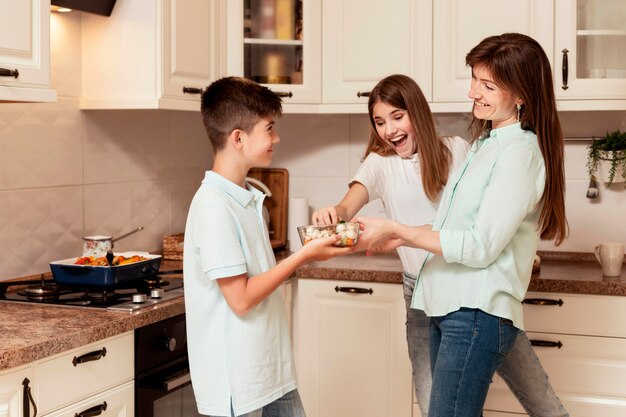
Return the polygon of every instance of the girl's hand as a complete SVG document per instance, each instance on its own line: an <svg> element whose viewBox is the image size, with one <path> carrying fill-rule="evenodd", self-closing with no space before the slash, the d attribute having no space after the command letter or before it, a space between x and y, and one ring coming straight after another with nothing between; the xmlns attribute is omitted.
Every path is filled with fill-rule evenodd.
<svg viewBox="0 0 626 417"><path fill-rule="evenodd" d="M343 218L338 214L336 206L329 206L320 209L316 211L312 215L312 221L314 225L324 225L337 224Z"/></svg>
<svg viewBox="0 0 626 417"><path fill-rule="evenodd" d="M314 239L305 244L298 251L307 258L308 261L323 261L333 257L345 255L354 252L353 247L343 247L335 246L342 238L338 235L333 235L328 237Z"/></svg>

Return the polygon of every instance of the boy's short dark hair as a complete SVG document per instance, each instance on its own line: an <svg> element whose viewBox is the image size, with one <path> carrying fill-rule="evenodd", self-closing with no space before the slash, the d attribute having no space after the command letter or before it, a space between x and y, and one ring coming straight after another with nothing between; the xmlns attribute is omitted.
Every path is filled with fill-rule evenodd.
<svg viewBox="0 0 626 417"><path fill-rule="evenodd" d="M266 117L279 117L282 113L282 101L280 97L269 89L253 81L244 78L231 76L222 78L209 85L201 95L201 110L203 122L214 151L220 150L225 144L228 137L233 130L238 129L249 132L260 119Z"/></svg>

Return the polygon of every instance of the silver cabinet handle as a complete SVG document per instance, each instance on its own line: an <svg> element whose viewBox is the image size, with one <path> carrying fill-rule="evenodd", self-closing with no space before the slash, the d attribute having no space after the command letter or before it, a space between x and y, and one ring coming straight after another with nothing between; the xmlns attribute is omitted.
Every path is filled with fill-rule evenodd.
<svg viewBox="0 0 626 417"><path fill-rule="evenodd" d="M184 374L165 381L164 382L164 386L167 392L169 392L184 385L185 385L191 381L190 373L188 372Z"/></svg>

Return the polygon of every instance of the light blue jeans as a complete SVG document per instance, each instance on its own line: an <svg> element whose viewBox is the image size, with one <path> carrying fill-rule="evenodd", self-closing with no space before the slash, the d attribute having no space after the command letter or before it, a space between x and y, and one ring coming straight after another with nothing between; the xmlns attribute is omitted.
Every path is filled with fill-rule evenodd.
<svg viewBox="0 0 626 417"><path fill-rule="evenodd" d="M504 359L497 372L508 385L530 417L569 417L569 416L553 389L546 374L541 365L525 333L519 332L513 348ZM410 308L416 278L409 274L404 273L404 294L407 311L406 330L409 355L413 370L413 380L415 388L415 393L422 416L427 417L432 383L430 360L429 336L430 319L423 311Z"/></svg>
<svg viewBox="0 0 626 417"><path fill-rule="evenodd" d="M306 417L302 403L297 389L296 389L289 392L282 397L268 404L261 408L245 414L236 417ZM235 417L234 412L231 405L231 417Z"/></svg>

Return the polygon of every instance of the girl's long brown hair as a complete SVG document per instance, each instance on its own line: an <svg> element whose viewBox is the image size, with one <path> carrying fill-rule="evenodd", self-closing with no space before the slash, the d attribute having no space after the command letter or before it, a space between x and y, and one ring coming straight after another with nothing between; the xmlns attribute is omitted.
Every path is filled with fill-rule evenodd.
<svg viewBox="0 0 626 417"><path fill-rule="evenodd" d="M438 200L439 195L447 181L452 160L451 152L436 134L434 121L428 104L420 88L413 79L404 75L396 74L387 77L380 81L370 93L368 104L369 117L372 128L368 145L365 152L364 158L372 152L384 156L396 154L395 150L378 136L373 117L373 108L376 103L381 102L406 111L414 130L423 188L427 197L432 201Z"/></svg>
<svg viewBox="0 0 626 417"><path fill-rule="evenodd" d="M551 69L547 56L537 41L525 35L514 33L507 33L486 38L466 55L466 64L471 67L482 65L490 71L497 85L519 97L523 102L520 114L521 129L532 131L536 134L545 165L546 177L544 192L539 202L540 212L539 226L542 240L554 240L558 247L568 235L568 224L566 218L564 198L565 186L564 163L564 144L562 130L557 113ZM491 121L474 118L470 127L474 138L484 136L491 128Z"/></svg>

